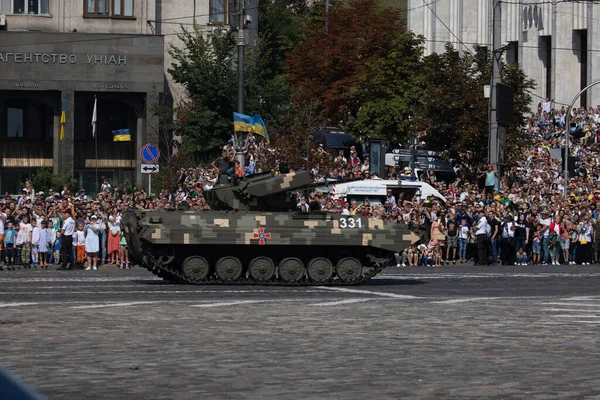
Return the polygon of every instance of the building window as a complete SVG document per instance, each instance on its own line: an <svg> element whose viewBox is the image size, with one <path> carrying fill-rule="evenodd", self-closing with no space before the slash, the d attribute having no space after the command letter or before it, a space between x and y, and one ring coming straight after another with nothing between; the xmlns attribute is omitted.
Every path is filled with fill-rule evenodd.
<svg viewBox="0 0 600 400"><path fill-rule="evenodd" d="M227 4L227 0L210 0L209 13L210 11L209 18L209 22L216 24L225 24L226 22Z"/></svg>
<svg viewBox="0 0 600 400"><path fill-rule="evenodd" d="M7 110L7 137L12 138L23 138L24 118L24 108L8 107Z"/></svg>
<svg viewBox="0 0 600 400"><path fill-rule="evenodd" d="M113 11L112 15L116 17L133 17L133 0L113 0Z"/></svg>
<svg viewBox="0 0 600 400"><path fill-rule="evenodd" d="M49 14L49 0L0 0L0 12L6 14L18 14L41 15L45 15Z"/></svg>
<svg viewBox="0 0 600 400"><path fill-rule="evenodd" d="M37 140L47 139L52 136L53 124L54 122L52 112L43 104L34 100L24 99L9 99L2 102L0 106L0 122L1 120L0 138L21 138Z"/></svg>
<svg viewBox="0 0 600 400"><path fill-rule="evenodd" d="M93 16L109 16L109 7L108 0L85 0L85 11L84 15Z"/></svg>

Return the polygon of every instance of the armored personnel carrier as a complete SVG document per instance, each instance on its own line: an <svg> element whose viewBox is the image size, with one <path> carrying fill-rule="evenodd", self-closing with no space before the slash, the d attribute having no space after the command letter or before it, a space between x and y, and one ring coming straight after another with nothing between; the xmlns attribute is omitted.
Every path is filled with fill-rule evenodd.
<svg viewBox="0 0 600 400"><path fill-rule="evenodd" d="M336 285L359 284L378 274L392 261L395 265L394 253L399 253L418 240L418 236L404 225L356 215L347 216L328 212L297 212L296 191L312 188L309 174L306 170L275 175L269 173L257 174L235 183L222 183L203 193L212 210L208 211L161 210L157 211L129 211L122 216L123 230L127 240L131 259L166 280L197 284L223 283L232 284Z"/></svg>

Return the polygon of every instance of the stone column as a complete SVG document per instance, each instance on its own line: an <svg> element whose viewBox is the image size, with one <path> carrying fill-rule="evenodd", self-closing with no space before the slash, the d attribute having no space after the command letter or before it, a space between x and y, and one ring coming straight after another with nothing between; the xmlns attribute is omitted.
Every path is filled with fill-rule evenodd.
<svg viewBox="0 0 600 400"><path fill-rule="evenodd" d="M73 176L74 170L74 99L75 93L72 91L63 91L61 97L61 113L62 111L62 103L66 101L66 122L64 125L64 139L60 142L60 128L54 139L55 146L54 157L55 171L58 171L59 175L66 175Z"/></svg>
<svg viewBox="0 0 600 400"><path fill-rule="evenodd" d="M53 123L53 174L59 176L61 175L60 167L59 163L60 157L60 146L63 144L60 140L60 121L62 109L62 101L59 108L54 110Z"/></svg>

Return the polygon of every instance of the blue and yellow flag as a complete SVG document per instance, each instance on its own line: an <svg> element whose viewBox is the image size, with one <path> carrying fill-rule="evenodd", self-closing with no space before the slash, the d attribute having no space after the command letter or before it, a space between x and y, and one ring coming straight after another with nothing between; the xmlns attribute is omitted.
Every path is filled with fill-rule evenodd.
<svg viewBox="0 0 600 400"><path fill-rule="evenodd" d="M130 129L121 129L117 130L113 130L113 141L116 142L131 141Z"/></svg>
<svg viewBox="0 0 600 400"><path fill-rule="evenodd" d="M66 121L66 101L63 101L62 108L61 116L60 121L60 134L59 139L61 142L64 138L64 132Z"/></svg>
<svg viewBox="0 0 600 400"><path fill-rule="evenodd" d="M255 116L250 116L234 112L233 115L233 120L234 130L238 132L252 132L256 134L264 137L268 143L270 142L266 126L264 122L257 113L253 115Z"/></svg>

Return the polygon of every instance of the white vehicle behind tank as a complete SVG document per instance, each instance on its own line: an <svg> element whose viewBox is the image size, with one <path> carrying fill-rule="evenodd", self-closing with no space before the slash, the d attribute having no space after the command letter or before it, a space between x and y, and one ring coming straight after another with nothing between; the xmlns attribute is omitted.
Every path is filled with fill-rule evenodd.
<svg viewBox="0 0 600 400"><path fill-rule="evenodd" d="M441 201L445 204L447 201L443 195L433 187L427 183L419 181L401 180L366 179L348 182L336 183L331 183L327 186L319 187L315 190L322 193L333 193L333 197L337 199L345 197L348 202L355 200L360 204L367 198L371 204L384 203L386 198L388 189L391 189L394 196L398 198L400 193L404 193L404 198L410 200L417 194L423 202L430 196Z"/></svg>

